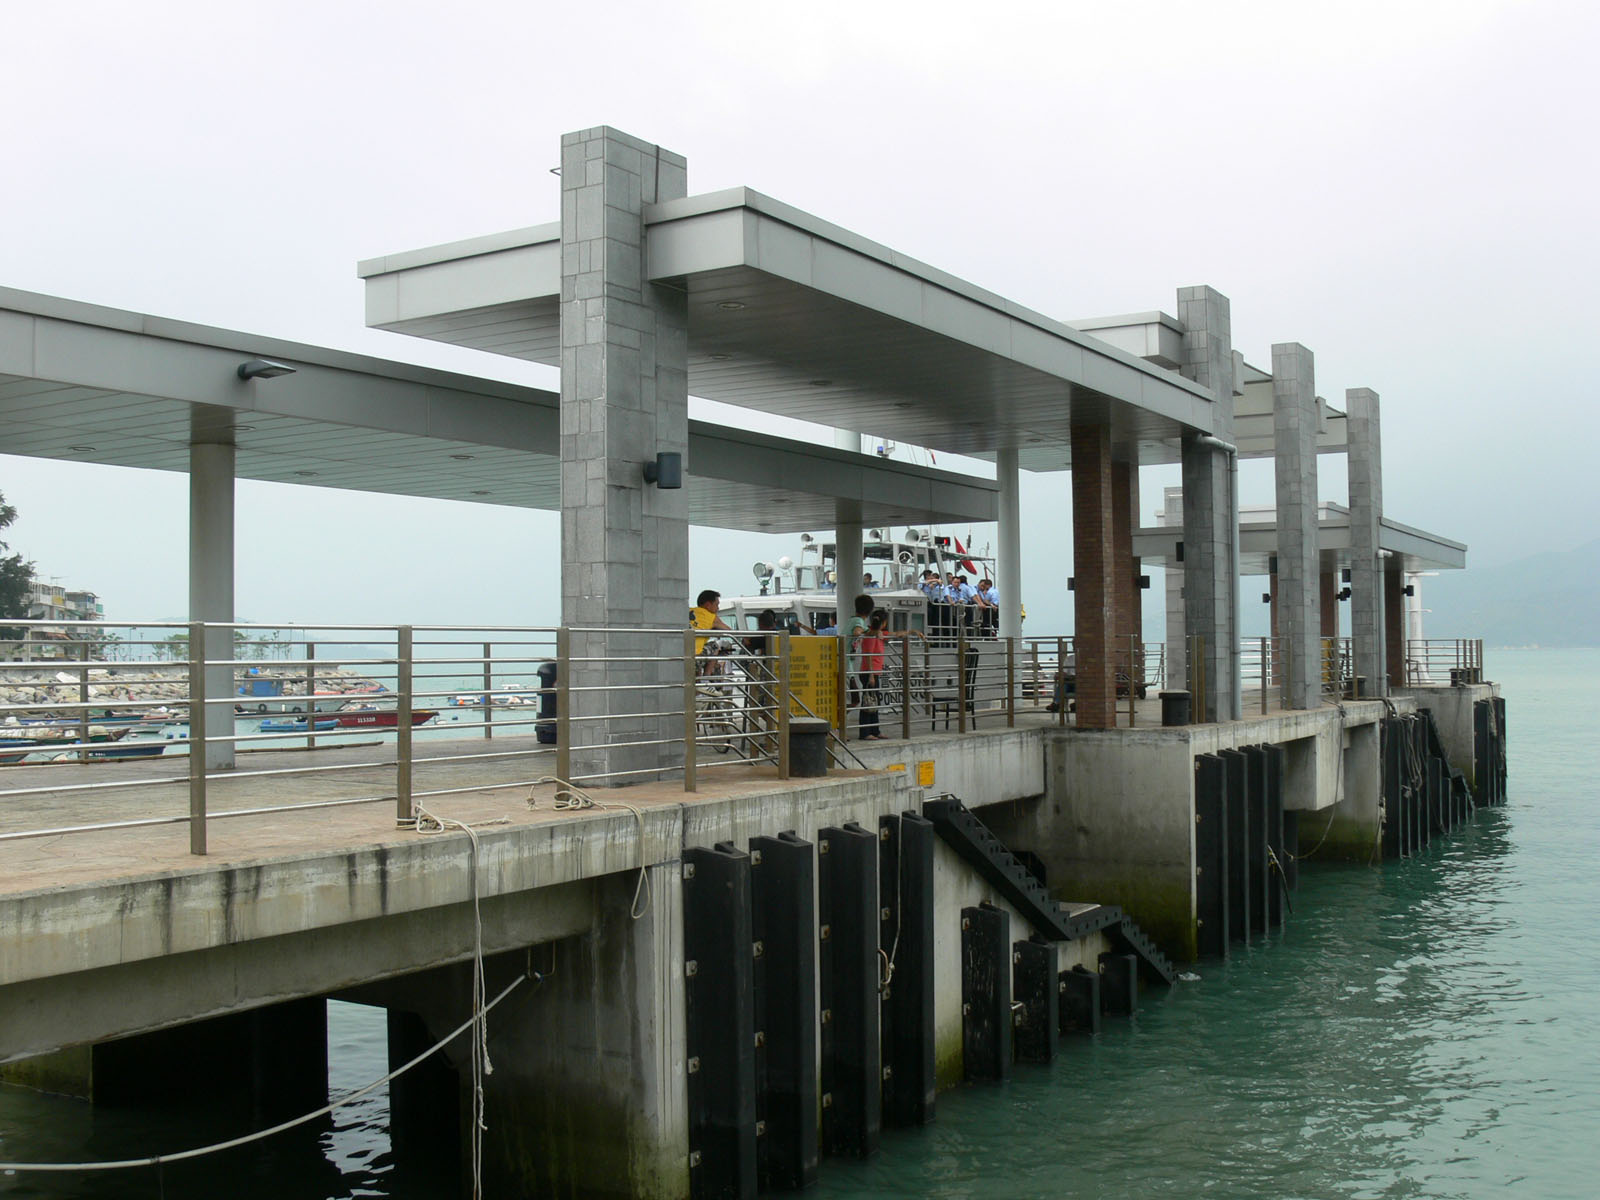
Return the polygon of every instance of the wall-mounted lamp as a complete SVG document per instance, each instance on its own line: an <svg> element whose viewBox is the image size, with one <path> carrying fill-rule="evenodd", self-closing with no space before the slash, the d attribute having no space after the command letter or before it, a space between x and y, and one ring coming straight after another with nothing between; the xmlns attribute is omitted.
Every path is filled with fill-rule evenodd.
<svg viewBox="0 0 1600 1200"><path fill-rule="evenodd" d="M1351 568L1343 568L1341 574L1341 582L1346 583L1351 583Z"/></svg>
<svg viewBox="0 0 1600 1200"><path fill-rule="evenodd" d="M1405 596L1410 597L1415 595L1415 585L1404 585L1403 592Z"/></svg>
<svg viewBox="0 0 1600 1200"><path fill-rule="evenodd" d="M253 359L238 365L237 375L242 380L275 378L296 372L296 368L282 363L263 359Z"/></svg>
<svg viewBox="0 0 1600 1200"><path fill-rule="evenodd" d="M1150 576L1146 574L1142 574L1137 577L1137 584L1140 589L1149 589L1151 585Z"/></svg>
<svg viewBox="0 0 1600 1200"><path fill-rule="evenodd" d="M1345 601L1350 599L1352 593L1350 587L1345 587L1337 593L1337 599L1340 601Z"/></svg>
<svg viewBox="0 0 1600 1200"><path fill-rule="evenodd" d="M1262 604L1270 604L1273 598L1270 592L1263 592L1261 598Z"/></svg>
<svg viewBox="0 0 1600 1200"><path fill-rule="evenodd" d="M664 490L678 489L682 487L682 454L678 452L659 452L654 461L645 463L643 469L644 480Z"/></svg>

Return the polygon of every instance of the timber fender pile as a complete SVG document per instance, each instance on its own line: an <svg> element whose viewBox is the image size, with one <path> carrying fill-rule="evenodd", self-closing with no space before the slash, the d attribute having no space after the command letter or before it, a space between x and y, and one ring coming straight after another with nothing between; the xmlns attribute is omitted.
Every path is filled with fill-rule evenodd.
<svg viewBox="0 0 1600 1200"><path fill-rule="evenodd" d="M1132 1015L1141 974L1171 983L1172 965L1116 906L1057 903L959 801L948 798L880 821L876 830L852 822L819 830L814 844L790 832L684 850L682 871L689 1177L693 1197L753 1197L760 1191L801 1189L814 1182L823 1157L863 1158L877 1150L883 1128L927 1124L935 1117L935 838L944 837L1031 926L1023 941L1013 941L1008 910L985 904L961 910L964 1073L968 1079L1004 1079L1014 1062L1049 1062L1058 1034L1098 1031L1102 1012ZM1102 931L1113 948L1100 957L1099 970L1057 971L1056 942L1075 940Z"/></svg>
<svg viewBox="0 0 1600 1200"><path fill-rule="evenodd" d="M1295 865L1298 860L1298 814L1283 808L1285 753L1282 746L1265 744L1195 756L1195 879L1197 943L1201 957L1227 959L1231 946L1282 928L1290 908L1289 894L1297 883Z"/></svg>
<svg viewBox="0 0 1600 1200"><path fill-rule="evenodd" d="M1476 787L1461 770L1451 766L1433 712L1425 707L1413 715L1387 717L1382 723L1381 742L1384 813L1381 844L1384 859L1414 857L1427 849L1434 838L1448 835L1467 821L1478 808L1504 805L1506 797L1505 700L1495 696L1475 703L1473 759Z"/></svg>
<svg viewBox="0 0 1600 1200"><path fill-rule="evenodd" d="M910 812L882 819L876 831L853 822L820 830L815 845L790 832L683 852L686 1049L691 1193L697 1197L754 1197L758 1190L797 1190L815 1182L821 1157L861 1158L877 1150L881 1128L929 1123L935 1112L933 830L921 816Z"/></svg>

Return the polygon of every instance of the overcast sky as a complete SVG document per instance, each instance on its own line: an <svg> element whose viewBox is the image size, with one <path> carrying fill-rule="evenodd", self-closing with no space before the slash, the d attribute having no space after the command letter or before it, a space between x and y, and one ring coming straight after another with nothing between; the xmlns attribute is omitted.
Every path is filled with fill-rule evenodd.
<svg viewBox="0 0 1600 1200"><path fill-rule="evenodd" d="M1471 545L1470 562L1488 565L1594 538L1596 232L1597 5L1395 0L1317 6L1281 3L811 4L183 2L138 4L7 5L0 96L0 285L554 387L551 370L363 328L357 259L557 219L561 133L606 123L688 156L691 193L745 184L1057 318L1174 308L1177 287L1207 282L1231 297L1235 346L1264 368L1274 341L1301 341L1315 352L1318 391L1341 408L1346 387L1370 386L1382 394L1386 513ZM550 622L557 619L558 524L551 514L240 482L238 604L241 619ZM186 485L183 477L6 457L0 428L0 490L22 515L7 536L48 577L100 592L113 619L186 611ZM1067 620L1066 475L1024 478L1025 595L1031 632L1056 632ZM789 540L693 531L693 587L746 588L751 561L793 551ZM1270 466L1246 464L1243 502L1271 502ZM1345 500L1343 461L1323 459L1323 498ZM1141 508L1147 522L1169 473L1145 470Z"/></svg>

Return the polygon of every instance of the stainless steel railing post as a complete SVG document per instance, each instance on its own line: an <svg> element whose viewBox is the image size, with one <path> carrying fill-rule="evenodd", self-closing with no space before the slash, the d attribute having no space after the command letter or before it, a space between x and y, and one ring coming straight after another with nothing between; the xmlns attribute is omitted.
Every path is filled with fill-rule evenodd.
<svg viewBox="0 0 1600 1200"><path fill-rule="evenodd" d="M397 627L397 723L396 764L397 786L397 820L402 823L413 823L416 817L413 801L413 671L414 633L411 625ZM315 719L308 716L313 729Z"/></svg>
<svg viewBox="0 0 1600 1200"><path fill-rule="evenodd" d="M492 643L484 642L483 647L483 723L484 721L483 733L485 740L492 740L493 735L492 726L493 699L492 686Z"/></svg>
<svg viewBox="0 0 1600 1200"><path fill-rule="evenodd" d="M777 707L775 726L778 740L777 755L779 779L789 780L791 769L789 735L790 707L789 690L790 668L790 634L785 631L778 634Z"/></svg>
<svg viewBox="0 0 1600 1200"><path fill-rule="evenodd" d="M206 808L207 804L205 650L205 626L203 622L192 622L189 627L189 781L190 803L190 853L204 856L207 852Z"/></svg>
<svg viewBox="0 0 1600 1200"><path fill-rule="evenodd" d="M315 746L316 704L316 670L315 659L316 645L308 641L304 644L307 664L306 687L306 708L307 748L312 750Z"/></svg>
<svg viewBox="0 0 1600 1200"><path fill-rule="evenodd" d="M556 755L556 777L563 783L570 783L572 774L571 699L571 632L569 627L563 625L556 630L556 728L557 732Z"/></svg>
<svg viewBox="0 0 1600 1200"><path fill-rule="evenodd" d="M684 791L691 792L697 791L697 770L698 750L696 737L697 693L696 633L691 629L684 632L683 651L684 722Z"/></svg>
<svg viewBox="0 0 1600 1200"><path fill-rule="evenodd" d="M965 627L958 624L957 631L957 669L958 731L964 734L967 730L967 721L968 683L966 665L966 646Z"/></svg>
<svg viewBox="0 0 1600 1200"><path fill-rule="evenodd" d="M1006 653L1006 704L1007 726L1011 728L1016 726L1016 637L1007 637L1005 641Z"/></svg>
<svg viewBox="0 0 1600 1200"><path fill-rule="evenodd" d="M78 694L79 704L78 719L79 762L88 762L88 747L90 739L89 702L89 669L87 664L90 657L90 647L87 641L81 643L81 655L82 663L78 672L79 679Z"/></svg>

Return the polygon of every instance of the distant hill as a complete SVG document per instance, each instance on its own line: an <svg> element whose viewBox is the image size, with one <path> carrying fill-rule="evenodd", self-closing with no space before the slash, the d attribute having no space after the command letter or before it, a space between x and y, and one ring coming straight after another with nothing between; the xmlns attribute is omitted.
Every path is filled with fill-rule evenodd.
<svg viewBox="0 0 1600 1200"><path fill-rule="evenodd" d="M1423 580L1424 634L1429 637L1481 637L1489 646L1600 646L1600 538L1568 552L1543 553L1500 566L1445 573Z"/></svg>

